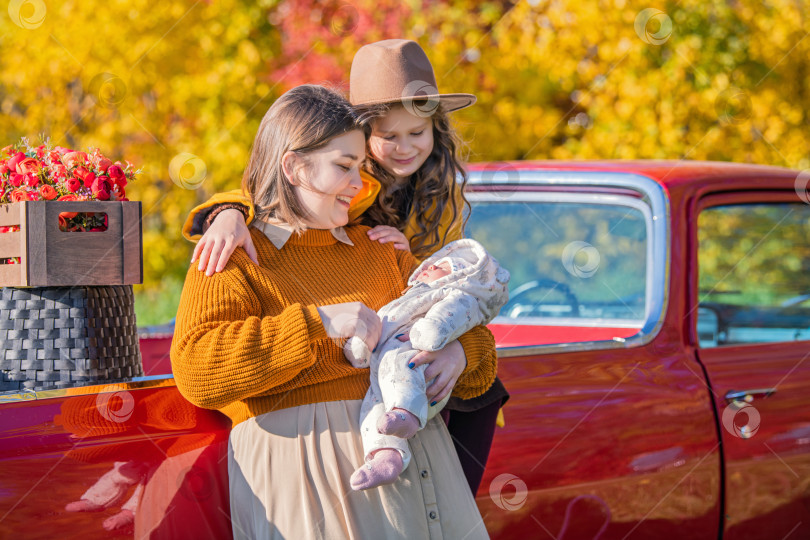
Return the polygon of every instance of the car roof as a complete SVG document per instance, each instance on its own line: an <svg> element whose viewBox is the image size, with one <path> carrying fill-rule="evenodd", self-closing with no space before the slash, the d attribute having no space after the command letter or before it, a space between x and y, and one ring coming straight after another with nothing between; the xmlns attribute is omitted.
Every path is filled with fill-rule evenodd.
<svg viewBox="0 0 810 540"><path fill-rule="evenodd" d="M800 172L786 168L773 166L725 162L681 160L584 160L580 161L548 160L536 160L532 161L508 161L473 163L467 167L471 173L486 171L519 171L602 172L638 174L652 179L670 189L703 186L710 182L718 182L731 179L750 181L751 187L793 188ZM479 175L472 174L470 180L472 184L480 183ZM810 179L810 174L802 173L803 178L806 174Z"/></svg>

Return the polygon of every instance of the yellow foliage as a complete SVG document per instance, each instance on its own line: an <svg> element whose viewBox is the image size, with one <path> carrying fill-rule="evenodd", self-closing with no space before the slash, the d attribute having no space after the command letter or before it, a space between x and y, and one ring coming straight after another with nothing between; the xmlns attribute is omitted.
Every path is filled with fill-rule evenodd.
<svg viewBox="0 0 810 540"><path fill-rule="evenodd" d="M185 212L217 190L237 188L258 123L271 102L288 87L302 66L322 66L323 77L316 80L311 69L304 81L346 80L352 56L362 43L395 36L418 39L431 57L441 91L476 92L479 104L454 115L459 132L469 144L472 160L631 158L715 159L810 168L808 113L810 109L810 20L810 0L755 1L687 0L659 4L660 11L648 12L649 1L539 0L515 2L352 0L317 3L303 0L188 2L29 0L21 17L0 17L0 129L9 143L23 136L49 135L54 143L80 148L96 145L112 158L127 158L145 170L140 180L127 187L130 198L143 201L145 290L158 290L163 282L182 280L192 248L179 235ZM205 177L174 182L169 173L170 160L184 152L200 157L205 167ZM327 25L330 11L343 15L344 32L311 32L312 25Z"/></svg>

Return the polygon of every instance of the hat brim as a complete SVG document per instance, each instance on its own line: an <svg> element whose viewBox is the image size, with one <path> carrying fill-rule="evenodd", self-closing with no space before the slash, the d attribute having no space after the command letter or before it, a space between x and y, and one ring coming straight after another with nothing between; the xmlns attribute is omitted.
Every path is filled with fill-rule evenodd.
<svg viewBox="0 0 810 540"><path fill-rule="evenodd" d="M412 100L433 100L438 99L442 105L445 112L451 112L460 110L469 107L476 103L477 99L476 95L461 93L456 93L452 94L439 94L420 96L393 98L365 101L361 103L353 103L353 107L361 107L374 105L400 103L408 102Z"/></svg>

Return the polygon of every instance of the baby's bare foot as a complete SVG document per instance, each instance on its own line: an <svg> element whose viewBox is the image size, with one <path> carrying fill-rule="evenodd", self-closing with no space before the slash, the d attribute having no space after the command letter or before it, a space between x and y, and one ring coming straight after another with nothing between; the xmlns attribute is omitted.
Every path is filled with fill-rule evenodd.
<svg viewBox="0 0 810 540"><path fill-rule="evenodd" d="M419 421L413 414L406 410L395 408L393 410L381 416L377 423L377 428L380 433L407 439L413 437L419 429Z"/></svg>
<svg viewBox="0 0 810 540"><path fill-rule="evenodd" d="M393 483L398 477L403 469L403 460L400 452L394 449L384 448L376 452L372 458L353 473L350 479L351 488L356 491L368 489L382 485Z"/></svg>
<svg viewBox="0 0 810 540"><path fill-rule="evenodd" d="M110 531L127 528L133 525L135 517L133 512L129 510L123 510L105 520L102 525L105 530Z"/></svg>

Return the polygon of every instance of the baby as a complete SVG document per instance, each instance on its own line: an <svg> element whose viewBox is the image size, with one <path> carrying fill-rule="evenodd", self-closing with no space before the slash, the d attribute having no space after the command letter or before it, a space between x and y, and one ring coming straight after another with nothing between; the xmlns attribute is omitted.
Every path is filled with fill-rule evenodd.
<svg viewBox="0 0 810 540"><path fill-rule="evenodd" d="M345 355L356 368L370 367L371 385L363 401L360 414L361 432L366 463L351 476L351 487L356 490L366 489L393 482L409 464L411 455L407 441L444 407L449 395L437 403L428 404L426 393L425 364L411 370L409 364L417 351L437 351L472 328L491 321L507 301L509 273L475 240L463 239L449 244L424 261L413 273L402 296L381 308L378 313L382 323L382 335L373 354L359 337L349 338L344 347Z"/></svg>

